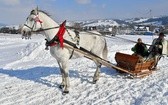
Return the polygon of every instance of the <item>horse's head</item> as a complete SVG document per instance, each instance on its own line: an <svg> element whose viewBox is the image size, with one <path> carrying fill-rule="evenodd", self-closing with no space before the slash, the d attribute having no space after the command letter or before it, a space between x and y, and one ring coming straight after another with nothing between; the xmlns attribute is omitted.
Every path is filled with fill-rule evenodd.
<svg viewBox="0 0 168 105"><path fill-rule="evenodd" d="M30 14L27 18L25 23L24 26L23 26L21 31L22 35L29 35L33 32L37 32L36 31L41 29L42 27L42 22L39 18L39 12L37 8L35 9L33 9L30 13Z"/></svg>

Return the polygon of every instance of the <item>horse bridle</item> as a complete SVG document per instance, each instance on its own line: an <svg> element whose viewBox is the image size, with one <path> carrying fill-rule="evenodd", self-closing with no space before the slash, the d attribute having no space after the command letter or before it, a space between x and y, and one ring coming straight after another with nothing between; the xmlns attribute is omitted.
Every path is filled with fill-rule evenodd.
<svg viewBox="0 0 168 105"><path fill-rule="evenodd" d="M39 30L42 30L42 21L40 20L38 14L29 14L31 15L35 15L35 18L32 18L32 19L34 22L31 28L29 25L25 24L23 25L27 27L32 31L30 32L38 32L38 30L35 31L33 30L35 26L36 23L39 22L41 26L41 28ZM27 18L26 23L28 19L29 18Z"/></svg>
<svg viewBox="0 0 168 105"><path fill-rule="evenodd" d="M30 32L39 32L53 29L58 28L60 28L60 26L52 27L43 29L42 27L42 23L43 23L39 18L38 13L36 14L29 14L31 15L35 15L35 18L33 18L34 22L33 26L31 27L26 24L23 25L27 27L32 31ZM35 26L35 25L38 21L41 25L41 29L40 27L39 29L35 31L33 30ZM28 18L27 17L27 19L28 19ZM27 21L27 20L26 19L26 21Z"/></svg>

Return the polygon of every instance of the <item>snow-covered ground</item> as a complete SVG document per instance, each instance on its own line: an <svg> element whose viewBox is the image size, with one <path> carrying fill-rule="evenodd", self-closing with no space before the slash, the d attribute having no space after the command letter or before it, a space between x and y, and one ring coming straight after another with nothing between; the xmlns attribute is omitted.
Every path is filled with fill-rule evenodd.
<svg viewBox="0 0 168 105"><path fill-rule="evenodd" d="M0 95L0 105L168 105L168 58L166 57L162 58L159 63L160 70L153 72L150 76L140 79L129 79L117 73L114 69L108 68L103 66L101 70L101 75L100 79L96 84L92 84L92 78L94 74L95 68L95 64L90 60L83 58L74 59L70 61L70 85L71 83L70 93L66 95L62 95L62 90L59 89L59 85L61 82L61 77L57 62L50 54L49 51L44 50L45 48L45 43L44 36L40 35L34 35L31 40L22 40L20 35L0 34ZM114 57L116 52L132 53L130 49L134 46L134 43L114 37L110 38L107 38L108 48L109 49L108 60L113 63L116 63ZM140 36L145 43L151 44L153 37L151 36L145 36L117 35L121 37L136 41Z"/></svg>

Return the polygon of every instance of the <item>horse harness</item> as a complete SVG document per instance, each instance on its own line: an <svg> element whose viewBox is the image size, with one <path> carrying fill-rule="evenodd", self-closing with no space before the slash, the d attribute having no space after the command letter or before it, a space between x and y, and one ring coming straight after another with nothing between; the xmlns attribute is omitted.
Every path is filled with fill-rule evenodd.
<svg viewBox="0 0 168 105"><path fill-rule="evenodd" d="M64 40L64 42L68 42L68 41L64 39L63 38L63 36L65 32L66 31L71 38L73 42L74 40L74 42L76 41L77 43L73 45L73 47L78 46L79 49L79 42L80 38L79 35L79 31L75 30L74 31L75 35L74 39L72 36L69 32L65 26L66 20L60 25L61 26L47 28L43 29L42 27L42 23L44 23L39 19L38 12L36 15L32 10L31 14L36 16L34 17L36 18L32 18L32 19L34 22L35 23L31 26L33 27L26 25L28 24L24 24L24 26L29 27L27 28L31 29L31 32L38 32L54 29L59 28L59 29L58 33L55 35L53 39L49 41L46 39L45 38L46 42L46 45L45 43L46 47L45 50L49 50L49 48L47 47L52 46L57 46L55 45L60 44L60 47L64 48L63 47L63 39ZM41 28L35 31L33 31L33 29L35 26L35 25L38 21L39 22L41 26ZM71 55L69 59L71 59L73 55L74 51L74 50L73 48ZM61 34L61 38L62 42L60 40L60 36L58 34ZM64 29L62 28L63 26L64 28Z"/></svg>

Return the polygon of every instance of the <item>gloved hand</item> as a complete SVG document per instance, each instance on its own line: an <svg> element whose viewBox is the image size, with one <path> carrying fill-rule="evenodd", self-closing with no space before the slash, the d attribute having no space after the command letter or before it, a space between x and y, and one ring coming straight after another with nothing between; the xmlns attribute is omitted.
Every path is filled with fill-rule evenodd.
<svg viewBox="0 0 168 105"><path fill-rule="evenodd" d="M162 45L155 45L155 47L158 47L156 48L162 49Z"/></svg>

